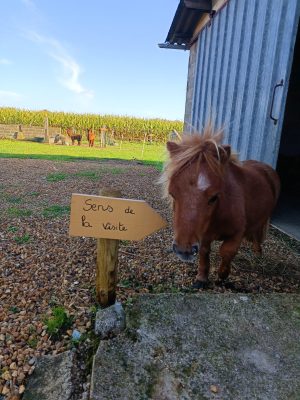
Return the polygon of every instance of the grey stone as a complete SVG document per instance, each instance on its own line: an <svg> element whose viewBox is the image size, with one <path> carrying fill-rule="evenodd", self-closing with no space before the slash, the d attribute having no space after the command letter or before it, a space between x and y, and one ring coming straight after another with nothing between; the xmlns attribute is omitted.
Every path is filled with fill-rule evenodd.
<svg viewBox="0 0 300 400"><path fill-rule="evenodd" d="M124 400L141 399L164 400L202 400L206 399L223 400L247 400L251 399L264 400L300 400L300 295L279 294L259 295L219 294L201 293L196 295L188 294L144 295L136 298L132 306L126 309L126 330L111 340L101 341L94 360L91 387L91 400Z"/></svg>
<svg viewBox="0 0 300 400"><path fill-rule="evenodd" d="M80 340L81 336L80 330L79 332L77 329L74 329L72 333L72 339L75 340Z"/></svg>
<svg viewBox="0 0 300 400"><path fill-rule="evenodd" d="M33 365L36 363L36 357L33 357L29 360L28 364L32 366Z"/></svg>
<svg viewBox="0 0 300 400"><path fill-rule="evenodd" d="M73 391L72 378L72 372L74 357L74 352L68 351L58 355L52 356L49 355L38 358L36 362L34 373L29 378L23 398L23 400L71 400Z"/></svg>
<svg viewBox="0 0 300 400"><path fill-rule="evenodd" d="M121 332L125 327L126 322L125 319L125 313L121 303L117 302L115 304L105 309L99 310L96 315L95 328L95 333L102 339L107 337L112 334L115 335Z"/></svg>

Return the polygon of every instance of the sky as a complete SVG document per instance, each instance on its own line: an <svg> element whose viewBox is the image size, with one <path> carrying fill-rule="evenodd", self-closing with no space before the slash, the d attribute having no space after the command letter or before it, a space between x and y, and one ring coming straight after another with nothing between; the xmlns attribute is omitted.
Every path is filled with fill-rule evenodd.
<svg viewBox="0 0 300 400"><path fill-rule="evenodd" d="M1 23L0 28L0 106L7 106L37 110L44 109L55 111L125 115L149 118L183 119L184 113L189 51L160 49L157 44L164 42L173 19L179 0L13 0L0 0Z"/></svg>

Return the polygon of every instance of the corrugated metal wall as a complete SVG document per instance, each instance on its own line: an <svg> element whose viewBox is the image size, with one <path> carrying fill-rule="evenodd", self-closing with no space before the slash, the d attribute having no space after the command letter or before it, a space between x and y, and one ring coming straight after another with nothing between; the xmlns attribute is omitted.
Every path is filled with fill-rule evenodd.
<svg viewBox="0 0 300 400"><path fill-rule="evenodd" d="M300 0L229 0L228 4L216 14L210 26L206 26L201 32L198 40L192 47L189 68L189 83L187 89L187 97L185 117L185 127L190 132L200 131L210 116L214 119L217 127L225 126L225 142L231 144L233 148L239 152L241 159L255 159L262 160L274 166L276 165L287 90L299 17ZM274 88L283 78L284 84L276 88L272 113L278 120L276 126L270 117Z"/></svg>

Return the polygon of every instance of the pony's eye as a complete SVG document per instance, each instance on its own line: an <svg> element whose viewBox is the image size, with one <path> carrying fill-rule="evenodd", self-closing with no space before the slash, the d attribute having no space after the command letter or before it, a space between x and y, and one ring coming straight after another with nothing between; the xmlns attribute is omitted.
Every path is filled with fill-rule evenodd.
<svg viewBox="0 0 300 400"><path fill-rule="evenodd" d="M214 204L217 200L218 199L218 195L217 194L213 196L209 199L208 204L210 205Z"/></svg>

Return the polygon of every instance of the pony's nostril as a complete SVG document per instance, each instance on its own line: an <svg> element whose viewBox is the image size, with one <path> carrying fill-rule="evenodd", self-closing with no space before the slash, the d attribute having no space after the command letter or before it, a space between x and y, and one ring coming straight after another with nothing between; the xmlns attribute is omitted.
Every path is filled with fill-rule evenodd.
<svg viewBox="0 0 300 400"><path fill-rule="evenodd" d="M192 248L192 254L195 255L197 254L199 249L198 245L193 245Z"/></svg>

